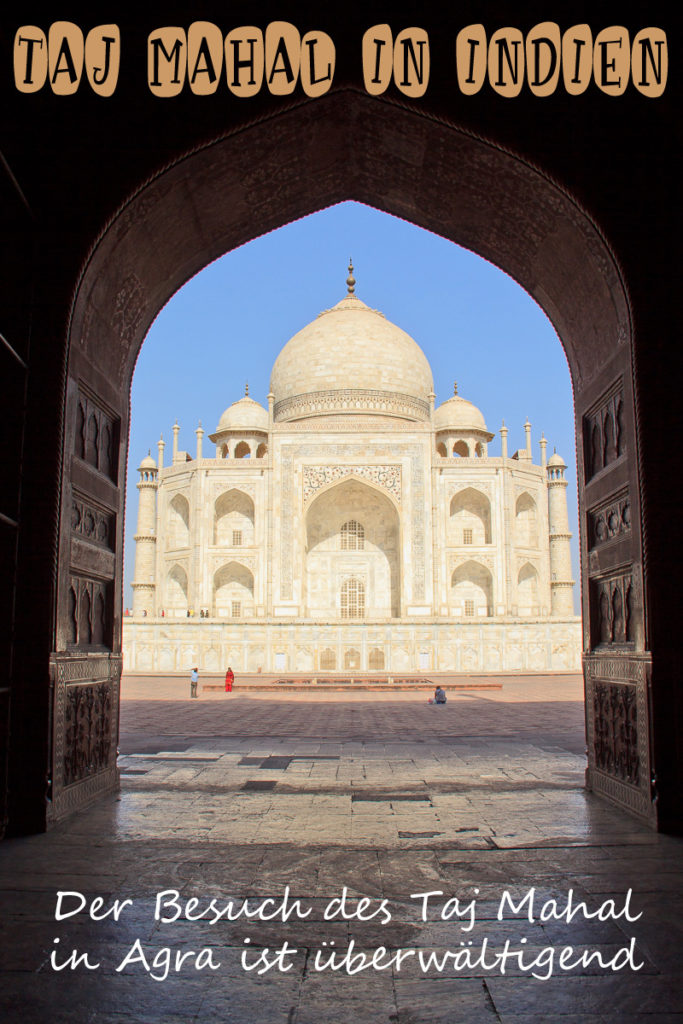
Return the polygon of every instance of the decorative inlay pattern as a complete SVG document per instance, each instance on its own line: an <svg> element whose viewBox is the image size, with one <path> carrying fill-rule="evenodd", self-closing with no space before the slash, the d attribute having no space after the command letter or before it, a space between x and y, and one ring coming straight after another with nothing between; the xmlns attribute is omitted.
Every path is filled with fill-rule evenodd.
<svg viewBox="0 0 683 1024"><path fill-rule="evenodd" d="M401 466L390 465L378 466L356 465L338 465L336 466L303 466L303 490L304 502L308 502L313 495L322 487L350 476L355 476L367 479L388 491L400 505L401 499Z"/></svg>
<svg viewBox="0 0 683 1024"><path fill-rule="evenodd" d="M420 453L411 456L411 505L412 509L411 524L413 567L413 599L418 602L425 600L425 575L426 563L425 559L426 537L425 508L425 484L424 463Z"/></svg>
<svg viewBox="0 0 683 1024"><path fill-rule="evenodd" d="M293 592L293 488L292 476L293 457L291 448L285 448L282 453L281 464L281 503L282 513L280 525L280 555L281 561L280 588L281 600L291 600Z"/></svg>
<svg viewBox="0 0 683 1024"><path fill-rule="evenodd" d="M478 554L475 548L471 553L466 555L451 553L449 557L449 574L458 567L469 562L473 562L485 566L490 570L493 571L495 564L494 556Z"/></svg>
<svg viewBox="0 0 683 1024"><path fill-rule="evenodd" d="M428 401L413 396L373 389L359 389L347 388L330 391L313 392L289 397L274 404L274 420L279 421L311 415L346 412L350 413L371 411L382 414L404 416L424 421L430 418L430 406Z"/></svg>
<svg viewBox="0 0 683 1024"><path fill-rule="evenodd" d="M96 507L87 501L75 496L72 502L72 531L92 542L100 545L110 550L114 550L114 528L115 518L114 514L105 511Z"/></svg>

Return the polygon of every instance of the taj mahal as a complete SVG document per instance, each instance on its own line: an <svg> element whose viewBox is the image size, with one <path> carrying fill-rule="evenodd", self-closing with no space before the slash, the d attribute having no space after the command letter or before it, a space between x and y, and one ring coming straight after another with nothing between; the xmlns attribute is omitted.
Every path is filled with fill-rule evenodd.
<svg viewBox="0 0 683 1024"><path fill-rule="evenodd" d="M557 453L547 458L547 441L540 438L540 463L533 461L530 423L525 424L526 447L508 454L506 426L500 429L500 455L488 450L494 437L477 407L456 392L437 408L430 363L414 339L358 298L351 265L345 297L290 338L272 366L267 408L246 394L227 408L208 439L213 447L207 452L201 425L196 429L196 452L179 451L176 422L170 464L164 464L165 441L140 462L132 613L123 618L124 669L129 672L224 671L289 674L538 671L578 670L581 662L581 619L574 614L565 463Z"/></svg>

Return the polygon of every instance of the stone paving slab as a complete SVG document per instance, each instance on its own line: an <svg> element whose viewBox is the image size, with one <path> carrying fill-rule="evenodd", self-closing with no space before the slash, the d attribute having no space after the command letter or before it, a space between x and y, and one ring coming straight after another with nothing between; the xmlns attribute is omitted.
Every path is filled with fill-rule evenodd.
<svg viewBox="0 0 683 1024"><path fill-rule="evenodd" d="M683 1014L680 956L683 939L683 841L654 834L583 791L583 711L579 678L506 679L497 694L459 694L439 709L413 694L338 695L222 695L189 703L180 680L124 683L121 741L122 790L46 835L0 843L0 1020L31 1022L203 1022L326 1024L551 1024L671 1024ZM503 972L479 961L455 963L468 949L498 955L507 945L529 961L558 954L566 945L602 957L540 981L513 955ZM88 901L132 900L115 919L91 920L86 911L55 921L57 890L82 892ZM180 956L203 949L219 967L196 970L192 956L160 982L150 977L149 964L167 949ZM50 960L57 950L65 961L73 948L88 954L100 967L55 970ZM382 946L385 963L400 953L404 963L351 970L354 955L370 963ZM283 920L274 913L286 896L308 913ZM603 967L630 947L640 969ZM155 920L156 896L162 891L170 918L177 900L178 920ZM235 917L191 919L212 906L220 910L230 904ZM585 909L569 925L564 918L570 894ZM280 971L272 962L285 942L292 952ZM589 917L609 901L614 911L603 919ZM266 779L274 785L266 792L243 787ZM630 888L634 921L621 914ZM273 919L246 915L270 906ZM259 957L271 958L269 969L258 975ZM135 947L139 958L116 970ZM334 952L338 969L321 967Z"/></svg>

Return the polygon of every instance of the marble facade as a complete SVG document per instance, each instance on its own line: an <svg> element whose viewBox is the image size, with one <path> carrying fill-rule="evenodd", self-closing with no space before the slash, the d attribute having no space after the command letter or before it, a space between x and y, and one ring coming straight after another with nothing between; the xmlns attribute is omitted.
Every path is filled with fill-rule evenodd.
<svg viewBox="0 0 683 1024"><path fill-rule="evenodd" d="M574 616L564 462L557 454L546 460L546 442L542 438L540 465L532 460L530 424L526 423L526 447L508 456L506 428L501 429L501 456L489 455L490 434L479 409L457 394L435 409L431 368L415 340L355 297L352 275L347 296L285 344L273 368L267 409L246 395L227 409L211 437L213 457L205 457L200 426L194 456L179 450L176 423L171 464L164 466L164 445L141 461L133 609L123 626L124 669L132 672L219 671L229 664L237 671L302 673L366 671L389 673L577 670L581 660L581 618Z"/></svg>

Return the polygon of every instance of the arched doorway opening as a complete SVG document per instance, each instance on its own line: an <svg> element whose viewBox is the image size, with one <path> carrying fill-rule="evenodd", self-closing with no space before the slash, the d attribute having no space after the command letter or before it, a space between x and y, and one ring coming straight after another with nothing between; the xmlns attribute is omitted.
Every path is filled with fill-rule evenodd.
<svg viewBox="0 0 683 1024"><path fill-rule="evenodd" d="M353 198L401 216L476 251L506 271L536 299L554 323L567 354L575 393L582 547L582 598L585 628L589 785L650 822L657 816L650 793L651 755L647 694L651 660L646 652L638 438L632 368L632 336L628 299L615 259L594 225L573 199L529 165L471 135L397 106L354 93L335 94L221 140L181 160L135 195L97 242L80 282L71 319L64 453L78 453L78 409L98 422L98 435L117 439L106 485L98 449L88 444L63 478L56 642L52 661L57 710L69 702L68 689L86 671L94 689L108 689L115 705L118 698L122 522L129 385L139 346L155 314L176 288L210 260L260 233L344 198ZM66 645L73 574L93 573L89 552L71 544L68 514L76 493L95 502L105 499L116 525L112 532L110 627L101 659L90 664ZM55 760L52 771L52 814L54 818L116 783L113 759L99 772L65 783L62 765ZM631 632L599 629L603 590L619 587L630 594ZM608 554L598 531L598 520L621 508L620 527ZM65 718L55 715L55 737L63 744ZM395 159L398 128L407 157ZM619 715L627 716L631 725L625 742ZM252 174L252 153L260 152L259 175ZM638 772L621 769L636 756ZM282 146L263 145L275 132ZM300 148L304 125L307 155Z"/></svg>
<svg viewBox="0 0 683 1024"><path fill-rule="evenodd" d="M399 562L400 527L398 514L391 500L377 488L353 478L327 488L315 498L307 510L306 521L306 546L304 578L307 617L320 620L346 618L371 619L399 618L401 605Z"/></svg>

